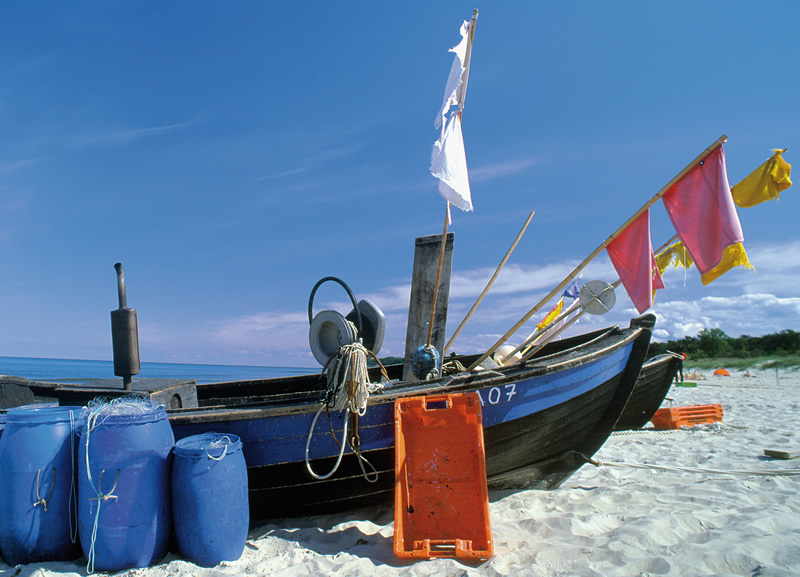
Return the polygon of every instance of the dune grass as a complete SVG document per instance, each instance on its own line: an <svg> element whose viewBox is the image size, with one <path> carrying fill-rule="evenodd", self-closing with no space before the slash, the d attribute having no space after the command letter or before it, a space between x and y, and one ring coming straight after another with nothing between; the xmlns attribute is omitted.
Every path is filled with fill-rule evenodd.
<svg viewBox="0 0 800 577"><path fill-rule="evenodd" d="M764 370L777 368L787 370L796 370L800 369L800 356L792 355L770 357L734 358L725 358L703 359L688 361L684 364L686 370L698 369L703 370L721 368L725 368L729 370L739 370L744 371L750 369Z"/></svg>

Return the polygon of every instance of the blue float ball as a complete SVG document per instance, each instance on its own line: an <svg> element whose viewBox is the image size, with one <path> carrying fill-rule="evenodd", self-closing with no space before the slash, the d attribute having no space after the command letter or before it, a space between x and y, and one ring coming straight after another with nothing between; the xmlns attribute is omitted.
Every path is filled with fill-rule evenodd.
<svg viewBox="0 0 800 577"><path fill-rule="evenodd" d="M438 353L434 347L426 345L416 348L412 362L412 372L417 379L423 380L438 366Z"/></svg>

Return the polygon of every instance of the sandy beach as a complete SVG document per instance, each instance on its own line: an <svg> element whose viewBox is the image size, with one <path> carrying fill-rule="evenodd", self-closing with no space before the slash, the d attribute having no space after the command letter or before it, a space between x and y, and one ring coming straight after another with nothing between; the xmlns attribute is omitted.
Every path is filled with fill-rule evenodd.
<svg viewBox="0 0 800 577"><path fill-rule="evenodd" d="M800 574L800 475L800 459L782 460L764 456L764 449L800 452L800 371L751 370L752 378L734 370L731 377L716 377L704 370L696 388L673 386L664 405L723 404L724 422L673 431L656 431L649 426L642 431L614 433L595 456L601 466L585 465L559 489L552 491L491 492L490 504L495 554L489 561L470 563L450 559L410 562L396 558L392 549L393 511L390 506L311 518L277 520L253 529L241 559L211 568L200 568L171 552L159 565L117 573L145 577L247 575L322 575L351 576L393 575L437 576L494 575L575 576L682 576L703 575L794 576ZM0 576L64 576L87 575L85 558L73 563L49 563L12 567L0 564Z"/></svg>

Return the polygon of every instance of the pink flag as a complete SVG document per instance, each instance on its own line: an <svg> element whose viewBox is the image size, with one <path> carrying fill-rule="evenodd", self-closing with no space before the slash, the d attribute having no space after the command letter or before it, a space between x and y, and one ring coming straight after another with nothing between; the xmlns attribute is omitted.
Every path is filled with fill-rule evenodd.
<svg viewBox="0 0 800 577"><path fill-rule="evenodd" d="M674 227L680 239L702 276L703 283L707 284L734 266L739 265L750 266L742 245L743 233L734 204L727 177L724 149L720 146L695 166L663 195L662 200Z"/></svg>
<svg viewBox="0 0 800 577"><path fill-rule="evenodd" d="M628 294L639 313L643 313L653 305L653 290L658 289L663 289L664 285L655 262L651 241L649 209L622 231L620 235L606 246L608 254Z"/></svg>

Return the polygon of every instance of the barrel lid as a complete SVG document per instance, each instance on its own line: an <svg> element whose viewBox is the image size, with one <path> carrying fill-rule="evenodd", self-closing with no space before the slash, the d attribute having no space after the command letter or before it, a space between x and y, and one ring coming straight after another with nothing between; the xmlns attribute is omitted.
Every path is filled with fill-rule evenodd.
<svg viewBox="0 0 800 577"><path fill-rule="evenodd" d="M39 405L28 405L9 409L5 419L7 423L24 422L39 423L62 422L68 422L72 421L76 423L84 417L85 413L85 408L80 406L61 406L50 404L41 404Z"/></svg>
<svg viewBox="0 0 800 577"><path fill-rule="evenodd" d="M236 435L224 433L209 432L188 437L178 440L175 444L175 454L180 456L193 457L202 457L207 456L213 459L218 459L224 455L232 454L242 449L242 443L240 438Z"/></svg>

